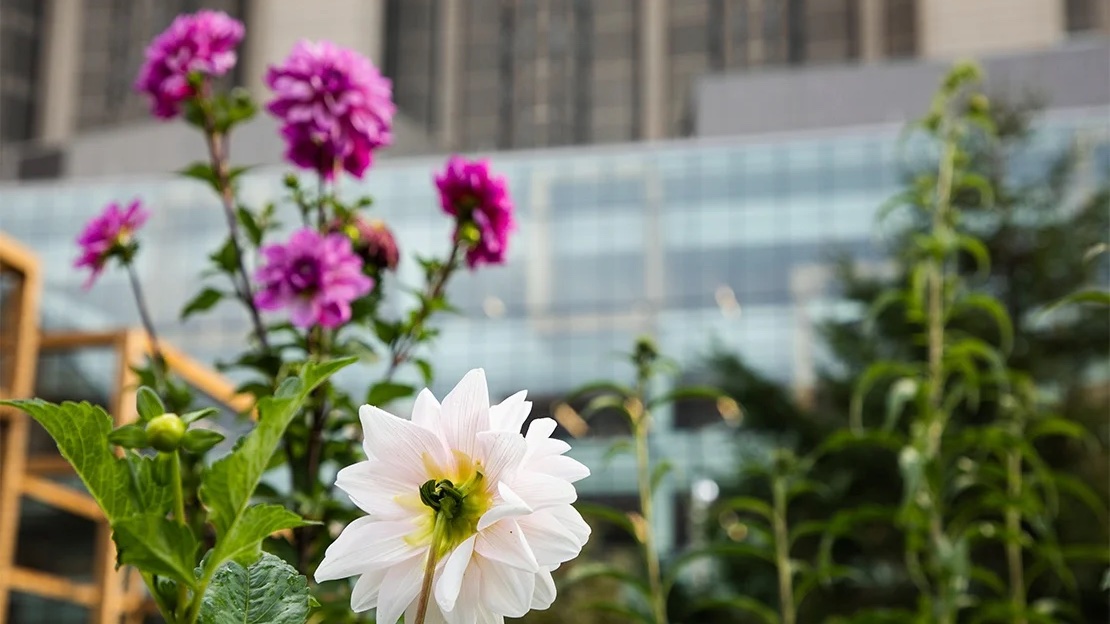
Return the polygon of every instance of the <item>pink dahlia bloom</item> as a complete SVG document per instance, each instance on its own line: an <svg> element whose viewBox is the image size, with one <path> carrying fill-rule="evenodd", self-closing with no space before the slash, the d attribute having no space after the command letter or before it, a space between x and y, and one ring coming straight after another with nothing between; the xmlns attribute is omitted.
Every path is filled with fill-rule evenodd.
<svg viewBox="0 0 1110 624"><path fill-rule="evenodd" d="M304 328L319 325L330 328L338 327L351 318L351 302L369 293L375 282L362 273L362 261L353 253L349 239L340 234L322 235L313 230L305 228L294 233L287 244L268 245L261 250L266 262L257 272L255 277L261 287L255 296L255 305L264 310L290 309L293 324Z"/></svg>
<svg viewBox="0 0 1110 624"><path fill-rule="evenodd" d="M74 264L76 268L88 267L92 271L84 286L89 289L103 270L110 258L118 256L128 261L136 246L133 240L133 235L147 220L149 213L142 208L140 202L137 198L125 208L114 202L107 205L102 212L88 223L78 237L77 242L80 248L80 254Z"/></svg>
<svg viewBox="0 0 1110 624"><path fill-rule="evenodd" d="M483 160L469 161L457 155L449 159L445 171L435 177L443 210L457 218L456 236L459 236L459 229L472 225L478 232L477 241L473 243L467 251L466 259L468 266L472 269L481 264L502 264L505 260L509 235L515 228L514 209L504 177L491 174L488 161Z"/></svg>
<svg viewBox="0 0 1110 624"><path fill-rule="evenodd" d="M234 67L237 58L235 49L244 37L244 25L223 12L203 10L196 13L178 16L167 29L157 36L148 47L145 54L146 58L134 86L136 90L148 94L152 103L152 111L155 116L168 119L180 114L181 104L196 95L188 77L194 73L209 77L223 76Z"/></svg>
<svg viewBox="0 0 1110 624"><path fill-rule="evenodd" d="M326 41L318 42L300 41L283 64L269 68L265 81L275 94L267 109L283 123L282 134L287 144L286 157L296 165L319 172L325 179L331 179L339 167L360 178L372 162L373 150L391 144L391 124L395 109L392 99L391 81L383 77L370 60L349 49L343 48Z"/></svg>

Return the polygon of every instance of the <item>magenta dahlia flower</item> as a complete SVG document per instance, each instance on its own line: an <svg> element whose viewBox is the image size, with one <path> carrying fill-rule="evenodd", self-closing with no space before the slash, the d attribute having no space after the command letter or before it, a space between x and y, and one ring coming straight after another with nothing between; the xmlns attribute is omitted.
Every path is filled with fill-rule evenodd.
<svg viewBox="0 0 1110 624"><path fill-rule="evenodd" d="M136 90L148 94L151 99L153 115L167 119L179 116L182 103L197 95L189 78L192 73L207 77L223 76L234 67L237 57L235 49L243 38L245 30L242 23L221 11L202 10L195 13L178 16L167 29L157 36L146 49L146 57L134 86Z"/></svg>
<svg viewBox="0 0 1110 624"><path fill-rule="evenodd" d="M509 235L515 228L514 209L504 177L491 174L488 161L482 160L470 161L458 156L449 158L445 171L435 177L443 210L457 218L456 238L468 230L476 230L477 235L467 250L466 260L471 270L481 264L502 264L505 260Z"/></svg>
<svg viewBox="0 0 1110 624"><path fill-rule="evenodd" d="M102 212L88 223L77 238L81 253L73 265L77 268L88 267L92 271L83 287L90 288L112 257L119 257L125 262L129 261L137 247L133 238L134 234L147 220L149 213L143 209L139 200L135 199L125 208L114 202L107 205Z"/></svg>
<svg viewBox="0 0 1110 624"><path fill-rule="evenodd" d="M268 245L261 250L266 262L257 272L255 277L261 287L255 296L255 305L264 310L290 309L292 324L305 328L318 325L330 328L338 327L351 318L351 302L369 293L375 282L362 273L362 261L354 253L348 238L340 234L322 235L311 229L305 228L295 232L286 244Z"/></svg>
<svg viewBox="0 0 1110 624"><path fill-rule="evenodd" d="M373 150L391 144L391 123L395 111L390 80L382 76L370 60L353 51L326 41L318 42L300 41L282 65L269 67L265 80L275 96L266 109L283 123L282 134L287 144L286 158L298 166L319 172L325 179L331 179L340 167L360 178L372 162Z"/></svg>

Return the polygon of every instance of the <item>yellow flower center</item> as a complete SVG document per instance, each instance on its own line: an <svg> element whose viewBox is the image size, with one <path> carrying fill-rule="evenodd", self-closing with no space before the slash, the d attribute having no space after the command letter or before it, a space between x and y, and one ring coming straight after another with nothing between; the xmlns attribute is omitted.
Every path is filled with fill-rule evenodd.
<svg viewBox="0 0 1110 624"><path fill-rule="evenodd" d="M480 464L464 454L455 452L456 462L450 470L444 470L425 457L425 465L430 478L420 486L418 492L398 497L397 502L406 508L419 514L418 530L405 538L412 545L429 545L434 546L437 558L446 554L477 532L478 521L492 505L492 498Z"/></svg>

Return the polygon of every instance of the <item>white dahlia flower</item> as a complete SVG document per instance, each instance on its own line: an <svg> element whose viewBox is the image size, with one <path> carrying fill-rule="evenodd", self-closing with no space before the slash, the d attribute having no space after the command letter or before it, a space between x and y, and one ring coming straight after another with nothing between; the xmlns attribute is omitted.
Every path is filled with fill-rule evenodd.
<svg viewBox="0 0 1110 624"><path fill-rule="evenodd" d="M418 395L410 422L368 405L360 409L368 460L340 470L336 483L367 515L352 522L330 546L314 577L319 582L358 576L351 598L354 611L376 610L378 624L395 624L404 613L406 622L417 622L422 596L426 596L426 624L489 624L551 606L557 592L550 572L579 554L591 530L571 504L578 498L573 483L589 475L587 467L563 454L571 447L563 441L550 437L557 424L548 418L533 420L525 436L519 433L532 407L522 391L491 407L483 370L471 370L440 404L427 388Z"/></svg>

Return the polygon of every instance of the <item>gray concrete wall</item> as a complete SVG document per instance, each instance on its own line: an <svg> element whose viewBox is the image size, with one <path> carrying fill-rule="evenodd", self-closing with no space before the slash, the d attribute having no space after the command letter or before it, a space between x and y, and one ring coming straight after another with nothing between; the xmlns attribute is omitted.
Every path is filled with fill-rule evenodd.
<svg viewBox="0 0 1110 624"><path fill-rule="evenodd" d="M905 122L923 114L937 85L951 63L944 61L908 61L844 67L799 69L702 77L696 88L696 136L707 137L797 131ZM1051 108L1072 108L1110 105L1110 39L1074 43L1052 50L983 58L982 64L987 75L987 92L1020 96L1032 92L1046 97Z"/></svg>

